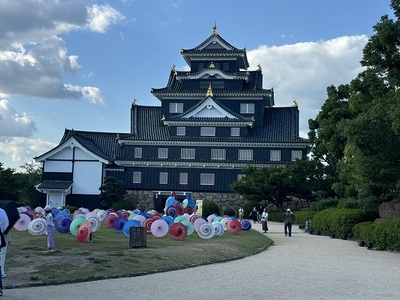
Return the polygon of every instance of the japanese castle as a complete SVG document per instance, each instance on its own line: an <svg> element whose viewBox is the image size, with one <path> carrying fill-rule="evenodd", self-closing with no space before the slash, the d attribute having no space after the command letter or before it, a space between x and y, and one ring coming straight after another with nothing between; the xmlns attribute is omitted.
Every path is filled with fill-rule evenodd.
<svg viewBox="0 0 400 300"><path fill-rule="evenodd" d="M222 38L214 25L211 35L195 48L181 50L181 54L191 71L178 71L175 66L171 68L167 84L164 88L152 88L151 92L160 102L160 106L143 106L133 101L130 115L131 123L129 132L94 132L66 129L59 145L34 159L43 163L43 181L35 187L46 196L46 203L56 207L70 205L92 209L100 208L99 189L107 175L123 181L130 199L142 210L151 209L162 211L166 200L174 190L177 199L185 199L189 193L192 199L215 201L221 208L236 207L245 201L228 186L241 178L245 167L285 166L296 160L305 158L311 147L310 141L299 136L299 111L296 101L292 107L275 107L274 90L263 88L263 77L261 65L250 71L245 48L240 50Z"/></svg>

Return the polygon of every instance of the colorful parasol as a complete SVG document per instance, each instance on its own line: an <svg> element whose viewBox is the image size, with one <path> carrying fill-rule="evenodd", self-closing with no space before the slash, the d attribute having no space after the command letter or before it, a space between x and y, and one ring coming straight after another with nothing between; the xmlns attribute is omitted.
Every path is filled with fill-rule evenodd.
<svg viewBox="0 0 400 300"><path fill-rule="evenodd" d="M61 215L56 219L55 226L58 232L59 231L61 233L69 233L70 231L70 226L72 222L72 218L68 215Z"/></svg>
<svg viewBox="0 0 400 300"><path fill-rule="evenodd" d="M193 214L191 215L189 220L190 220L193 224L195 220L201 217L199 216L201 215L195 214Z"/></svg>
<svg viewBox="0 0 400 300"><path fill-rule="evenodd" d="M57 214L55 216L56 221L59 217L66 216L70 217L70 215L69 211L65 210L59 210Z"/></svg>
<svg viewBox="0 0 400 300"><path fill-rule="evenodd" d="M177 223L183 221L181 220L186 220L185 216L178 216L174 218L174 223Z"/></svg>
<svg viewBox="0 0 400 300"><path fill-rule="evenodd" d="M174 219L172 217L165 215L160 218L168 223L169 229L174 222Z"/></svg>
<svg viewBox="0 0 400 300"><path fill-rule="evenodd" d="M98 218L97 213L94 211L92 211L90 212L85 215L86 219L90 217L94 217L93 216Z"/></svg>
<svg viewBox="0 0 400 300"><path fill-rule="evenodd" d="M42 218L36 218L30 222L28 226L28 230L31 235L42 235L46 233L47 231L47 229L46 220Z"/></svg>
<svg viewBox="0 0 400 300"><path fill-rule="evenodd" d="M80 226L77 233L77 241L82 243L87 241L89 238L92 231L92 227L90 222L87 221L80 225Z"/></svg>
<svg viewBox="0 0 400 300"><path fill-rule="evenodd" d="M215 233L215 231L214 226L210 223L203 223L205 224L201 224L198 231L197 232L200 237L204 239L209 239L213 237Z"/></svg>
<svg viewBox="0 0 400 300"><path fill-rule="evenodd" d="M194 209L191 207L188 206L184 208L184 212L190 215L191 214L193 213Z"/></svg>
<svg viewBox="0 0 400 300"><path fill-rule="evenodd" d="M150 216L151 219L156 220L161 219L162 216L158 213L156 212L154 213Z"/></svg>
<svg viewBox="0 0 400 300"><path fill-rule="evenodd" d="M14 225L14 228L19 231L24 231L28 230L29 223L32 221L30 217L26 214L21 212L20 217Z"/></svg>
<svg viewBox="0 0 400 300"><path fill-rule="evenodd" d="M194 226L191 222L186 219L184 219L179 222L186 226L187 230L187 235L190 236L194 231Z"/></svg>
<svg viewBox="0 0 400 300"><path fill-rule="evenodd" d="M171 206L175 207L176 211L177 211L177 215L182 215L184 213L184 209L182 205L179 201L177 201Z"/></svg>
<svg viewBox="0 0 400 300"><path fill-rule="evenodd" d="M136 215L134 218L133 216L133 220L137 220L138 221L142 224L145 219L146 219L143 215L140 214Z"/></svg>
<svg viewBox="0 0 400 300"><path fill-rule="evenodd" d="M34 216L30 213L27 211L23 211L25 212L21 212L19 215L21 216L23 214L29 217L30 220L33 220L34 218Z"/></svg>
<svg viewBox="0 0 400 300"><path fill-rule="evenodd" d="M142 223L142 226L146 228L146 232L147 234L151 234L152 233L151 230L151 226L154 221L152 218L147 218L149 219L145 219Z"/></svg>
<svg viewBox="0 0 400 300"><path fill-rule="evenodd" d="M232 234L238 234L242 229L240 221L236 220L230 220L232 221L228 223L228 226L227 231Z"/></svg>
<svg viewBox="0 0 400 300"><path fill-rule="evenodd" d="M33 210L28 210L23 213L28 214L31 216L31 220L35 219L36 217L36 212Z"/></svg>
<svg viewBox="0 0 400 300"><path fill-rule="evenodd" d="M151 232L154 236L159 238L163 237L167 234L169 230L169 226L167 222L166 221L162 219L159 219L152 222L151 227Z"/></svg>
<svg viewBox="0 0 400 300"><path fill-rule="evenodd" d="M178 241L185 239L187 235L187 229L185 225L181 223L174 223L170 228L170 235L176 240L180 240Z"/></svg>
<svg viewBox="0 0 400 300"><path fill-rule="evenodd" d="M122 231L125 236L129 238L130 236L130 227L141 227L141 223L139 221L135 220L128 220L124 225L123 229Z"/></svg>
<svg viewBox="0 0 400 300"><path fill-rule="evenodd" d="M252 225L252 223L248 220L242 220L241 223L241 227L243 231L249 231L251 229Z"/></svg>
<svg viewBox="0 0 400 300"><path fill-rule="evenodd" d="M216 214L212 214L207 217L208 222L212 223L215 217L217 217L217 215Z"/></svg>
<svg viewBox="0 0 400 300"><path fill-rule="evenodd" d="M45 216L45 213L44 208L43 208L39 206L37 207L36 207L34 211L35 211L36 214L41 216Z"/></svg>
<svg viewBox="0 0 400 300"><path fill-rule="evenodd" d="M118 233L122 233L124 225L128 221L127 218L121 216L116 218L113 223L113 229Z"/></svg>
<svg viewBox="0 0 400 300"><path fill-rule="evenodd" d="M70 225L70 231L72 235L77 236L78 230L81 224L82 225L85 221L86 223L86 218L82 218L78 217L73 220Z"/></svg>
<svg viewBox="0 0 400 300"><path fill-rule="evenodd" d="M91 215L86 218L87 221L91 223L92 228L92 232L96 232L100 227L101 223L101 221L97 216L97 214L93 215Z"/></svg>
<svg viewBox="0 0 400 300"><path fill-rule="evenodd" d="M75 210L73 214L73 216L74 220L76 216L79 215L84 215L84 212L80 210Z"/></svg>
<svg viewBox="0 0 400 300"><path fill-rule="evenodd" d="M122 213L121 211L121 216L127 219L130 215L131 214L127 211L123 211Z"/></svg>
<svg viewBox="0 0 400 300"><path fill-rule="evenodd" d="M195 220L194 223L194 227L197 232L198 232L201 225L205 223L207 223L207 221L206 220L202 218L199 218Z"/></svg>
<svg viewBox="0 0 400 300"><path fill-rule="evenodd" d="M227 230L228 228L228 224L232 221L229 217L225 217L227 218L224 218L220 221L222 224L224 228L224 230Z"/></svg>
<svg viewBox="0 0 400 300"><path fill-rule="evenodd" d="M166 211L166 215L170 216L170 217L174 218L178 216L178 213L176 207L172 206L168 206L170 207L167 207Z"/></svg>
<svg viewBox="0 0 400 300"><path fill-rule="evenodd" d="M104 210L99 210L96 212L98 219L99 217L100 221L104 221L105 217L107 216L107 212Z"/></svg>
<svg viewBox="0 0 400 300"><path fill-rule="evenodd" d="M212 225L214 226L214 230L215 230L214 236L218 236L216 237L222 236L225 231L224 227L223 227L222 223L218 222L213 222Z"/></svg>
<svg viewBox="0 0 400 300"><path fill-rule="evenodd" d="M104 219L103 221L107 228L113 228L113 224L114 220L118 218L118 215L115 213L109 213Z"/></svg>

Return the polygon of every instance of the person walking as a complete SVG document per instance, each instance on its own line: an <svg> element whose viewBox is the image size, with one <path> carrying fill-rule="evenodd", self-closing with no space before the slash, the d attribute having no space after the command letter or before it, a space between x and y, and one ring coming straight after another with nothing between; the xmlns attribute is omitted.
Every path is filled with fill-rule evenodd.
<svg viewBox="0 0 400 300"><path fill-rule="evenodd" d="M268 230L268 219L269 215L266 208L264 208L262 214L261 212L261 216L260 220L261 218L262 229L264 232L265 234Z"/></svg>
<svg viewBox="0 0 400 300"><path fill-rule="evenodd" d="M244 210L242 206L240 206L238 212L240 222L242 219L243 221L244 214Z"/></svg>
<svg viewBox="0 0 400 300"><path fill-rule="evenodd" d="M252 218L254 223L257 223L258 219L258 212L256 207L255 206L250 214L251 219Z"/></svg>
<svg viewBox="0 0 400 300"><path fill-rule="evenodd" d="M290 208L288 208L283 216L284 222L284 228L285 236L287 236L291 237L292 225L295 218L295 215L291 212Z"/></svg>
<svg viewBox="0 0 400 300"><path fill-rule="evenodd" d="M5 256L3 249L6 245L5 235L4 233L7 228L9 225L9 220L7 215L4 209L0 208L0 242L1 240L0 249L1 247L0 254L0 260L3 260L3 256ZM3 290L2 292L3 287L2 282L2 276L0 276L0 296L3 296ZM0 270L2 274L5 271L1 270Z"/></svg>
<svg viewBox="0 0 400 300"><path fill-rule="evenodd" d="M53 215L51 211L51 207L52 206L48 205L44 208L46 214L45 219L46 217L47 231L47 242L48 252L54 252L54 236L55 228L54 219Z"/></svg>

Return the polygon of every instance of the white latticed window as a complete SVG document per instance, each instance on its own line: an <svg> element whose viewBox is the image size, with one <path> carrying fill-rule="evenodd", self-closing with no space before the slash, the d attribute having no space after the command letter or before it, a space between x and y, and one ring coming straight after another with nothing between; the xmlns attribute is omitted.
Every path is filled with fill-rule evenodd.
<svg viewBox="0 0 400 300"><path fill-rule="evenodd" d="M141 172L133 172L133 183L141 183Z"/></svg>
<svg viewBox="0 0 400 300"><path fill-rule="evenodd" d="M254 113L255 111L255 104L253 103L241 103L240 106L240 113L243 114L247 114Z"/></svg>
<svg viewBox="0 0 400 300"><path fill-rule="evenodd" d="M137 158L142 158L142 148L138 147L137 146L134 150L134 157Z"/></svg>
<svg viewBox="0 0 400 300"><path fill-rule="evenodd" d="M181 149L181 159L195 159L195 149L190 149L184 148L186 149Z"/></svg>
<svg viewBox="0 0 400 300"><path fill-rule="evenodd" d="M238 152L238 159L241 160L253 160L253 150L245 149L240 149Z"/></svg>
<svg viewBox="0 0 400 300"><path fill-rule="evenodd" d="M292 150L291 155L292 162L293 161L297 161L295 160L300 159L301 161L302 157L302 151L298 150Z"/></svg>
<svg viewBox="0 0 400 300"><path fill-rule="evenodd" d="M160 172L160 176L159 181L160 184L168 184L168 173L166 172Z"/></svg>
<svg viewBox="0 0 400 300"><path fill-rule="evenodd" d="M216 128L214 127L201 127L201 136L215 136Z"/></svg>
<svg viewBox="0 0 400 300"><path fill-rule="evenodd" d="M185 136L186 134L186 127L177 127L177 135L180 136Z"/></svg>
<svg viewBox="0 0 400 300"><path fill-rule="evenodd" d="M279 150L270 150L270 160L273 161L281 161L281 151Z"/></svg>
<svg viewBox="0 0 400 300"><path fill-rule="evenodd" d="M180 173L179 178L179 183L183 185L187 185L188 183L188 173Z"/></svg>
<svg viewBox="0 0 400 300"><path fill-rule="evenodd" d="M200 185L215 185L215 174L207 173L201 173L200 176Z"/></svg>
<svg viewBox="0 0 400 300"><path fill-rule="evenodd" d="M240 128L231 128L231 136L240 136Z"/></svg>
<svg viewBox="0 0 400 300"><path fill-rule="evenodd" d="M158 157L159 159L163 159L168 158L168 148L158 148Z"/></svg>
<svg viewBox="0 0 400 300"><path fill-rule="evenodd" d="M183 111L183 103L170 103L169 106L169 112L172 113L182 113Z"/></svg>
<svg viewBox="0 0 400 300"><path fill-rule="evenodd" d="M224 149L211 149L211 159L220 160L225 160L226 158L226 150Z"/></svg>

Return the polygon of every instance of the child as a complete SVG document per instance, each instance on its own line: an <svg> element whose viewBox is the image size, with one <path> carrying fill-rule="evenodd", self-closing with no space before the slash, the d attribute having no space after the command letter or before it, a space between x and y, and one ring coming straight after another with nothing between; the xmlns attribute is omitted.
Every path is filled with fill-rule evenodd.
<svg viewBox="0 0 400 300"><path fill-rule="evenodd" d="M54 252L54 236L55 228L54 219L53 215L51 211L51 207L52 206L48 205L44 208L46 214L45 219L46 217L47 231L47 240L48 252Z"/></svg>

